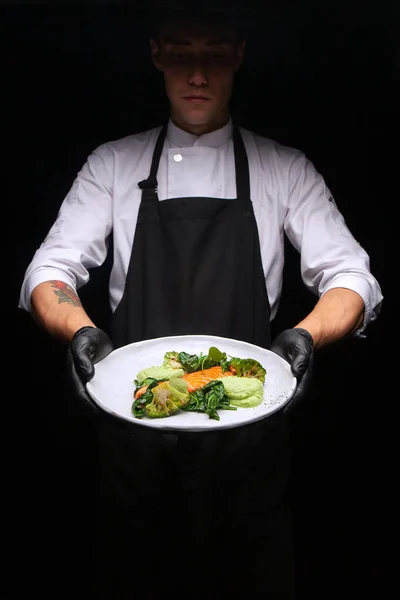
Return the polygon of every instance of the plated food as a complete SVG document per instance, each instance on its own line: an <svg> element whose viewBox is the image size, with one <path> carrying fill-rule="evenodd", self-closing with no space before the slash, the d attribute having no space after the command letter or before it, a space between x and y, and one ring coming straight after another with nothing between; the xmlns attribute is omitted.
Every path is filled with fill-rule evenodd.
<svg viewBox="0 0 400 600"><path fill-rule="evenodd" d="M240 427L267 418L285 406L295 392L296 379L291 372L289 363L272 351L247 342L223 337L202 334L161 337L138 341L116 349L95 365L95 376L87 384L87 391L97 406L111 417L123 421L127 427L144 428L166 432L205 432ZM189 386L194 383L204 383L204 387L197 390L197 405L191 395L191 404L177 410L168 400L169 395L164 392L164 400L174 413L166 418L133 415L133 404L145 390L135 398L138 390L145 387L145 378L157 379L155 386L171 379L164 379L165 373L153 369L165 368L164 362L167 354L170 361L169 367L182 370L188 385L188 394L195 394ZM229 371L223 369L224 363L218 365L218 357L208 356L212 347L220 350L221 354L226 353L227 360L242 359L244 366L249 357L265 370L264 382L256 376L254 371L246 373L242 368L236 374L226 375ZM217 394L207 398L209 404L205 405L201 392L210 382L205 379L210 375L221 380L230 401L228 409L213 408L211 400L216 401ZM176 355L183 352L193 358L189 369ZM260 384L263 389L262 402L253 406L260 398ZM243 390L244 385L258 387L253 390ZM222 367L219 371L203 372L215 367ZM170 371L169 378L180 373L176 371ZM216 363L207 363L208 358L213 358ZM175 356L171 355L171 350L176 350ZM222 379L218 376L222 373L226 374ZM250 380L245 384L245 376ZM209 413L203 412L208 407ZM175 392L175 398L180 395Z"/></svg>
<svg viewBox="0 0 400 600"><path fill-rule="evenodd" d="M170 417L181 411L206 413L210 419L220 420L219 410L237 410L237 408L253 408L262 403L264 396L264 385L267 372L263 365L253 358L241 358L229 355L215 346L210 346L206 355L201 351L195 355L184 351L166 351L161 365L147 367L138 372L134 380L134 397L131 409L134 417L154 419Z"/></svg>

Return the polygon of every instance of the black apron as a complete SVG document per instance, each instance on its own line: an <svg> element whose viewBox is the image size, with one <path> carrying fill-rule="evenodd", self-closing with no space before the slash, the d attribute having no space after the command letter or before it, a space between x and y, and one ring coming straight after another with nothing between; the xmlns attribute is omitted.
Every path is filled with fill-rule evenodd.
<svg viewBox="0 0 400 600"><path fill-rule="evenodd" d="M99 500L97 511L93 597L100 598L161 598L168 592L176 598L222 598L226 595L288 600L293 598L293 561L290 519L287 498L289 466L289 442L285 420L279 412L263 421L233 429L194 433L165 434L103 415L98 424ZM142 194L124 295L113 317L111 335L116 348L140 340L172 335L205 334L234 338L268 348L270 344L270 311L261 258L257 226L250 196L249 171L246 151L238 127L233 130L237 199L223 199L204 197L175 198L159 201L157 194L157 171L166 133L166 126L161 129L155 148L149 178L139 183Z"/></svg>

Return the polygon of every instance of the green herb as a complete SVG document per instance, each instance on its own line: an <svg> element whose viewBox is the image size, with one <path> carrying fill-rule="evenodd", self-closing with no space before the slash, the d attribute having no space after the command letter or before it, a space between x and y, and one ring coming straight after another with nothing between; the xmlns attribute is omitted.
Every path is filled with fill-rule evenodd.
<svg viewBox="0 0 400 600"><path fill-rule="evenodd" d="M225 389L221 380L214 380L211 381L203 387L189 394L189 403L182 409L186 411L201 412L208 414L211 419L221 420L217 411L220 409L236 410L236 407L231 406L229 399L225 392Z"/></svg>
<svg viewBox="0 0 400 600"><path fill-rule="evenodd" d="M185 370L185 371L189 373L210 368L214 366L220 365L221 361L226 360L226 353L223 353L215 347L210 347L209 351L207 355L200 353L199 355L191 354L184 352L179 352L177 357L180 363ZM166 353L170 356L175 353Z"/></svg>

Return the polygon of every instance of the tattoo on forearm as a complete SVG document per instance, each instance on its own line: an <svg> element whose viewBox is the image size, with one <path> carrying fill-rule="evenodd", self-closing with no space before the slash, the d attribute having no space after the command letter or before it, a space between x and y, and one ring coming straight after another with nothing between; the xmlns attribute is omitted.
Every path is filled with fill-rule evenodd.
<svg viewBox="0 0 400 600"><path fill-rule="evenodd" d="M80 300L76 292L72 288L72 287L61 281L55 280L50 282L53 288L55 288L54 292L58 297L58 303L67 303L72 305L76 307L82 307Z"/></svg>

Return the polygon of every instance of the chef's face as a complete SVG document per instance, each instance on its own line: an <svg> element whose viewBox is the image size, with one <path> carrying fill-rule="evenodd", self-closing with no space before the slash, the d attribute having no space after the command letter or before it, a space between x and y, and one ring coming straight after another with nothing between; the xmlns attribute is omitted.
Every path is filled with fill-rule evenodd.
<svg viewBox="0 0 400 600"><path fill-rule="evenodd" d="M221 127L228 121L229 115L228 105L232 92L234 74L242 64L245 41L237 41L235 28L231 26L205 22L198 23L188 22L172 23L164 25L157 37L150 40L153 63L164 74L165 88L171 107L171 119L178 126L185 130L198 135L212 131Z"/></svg>

